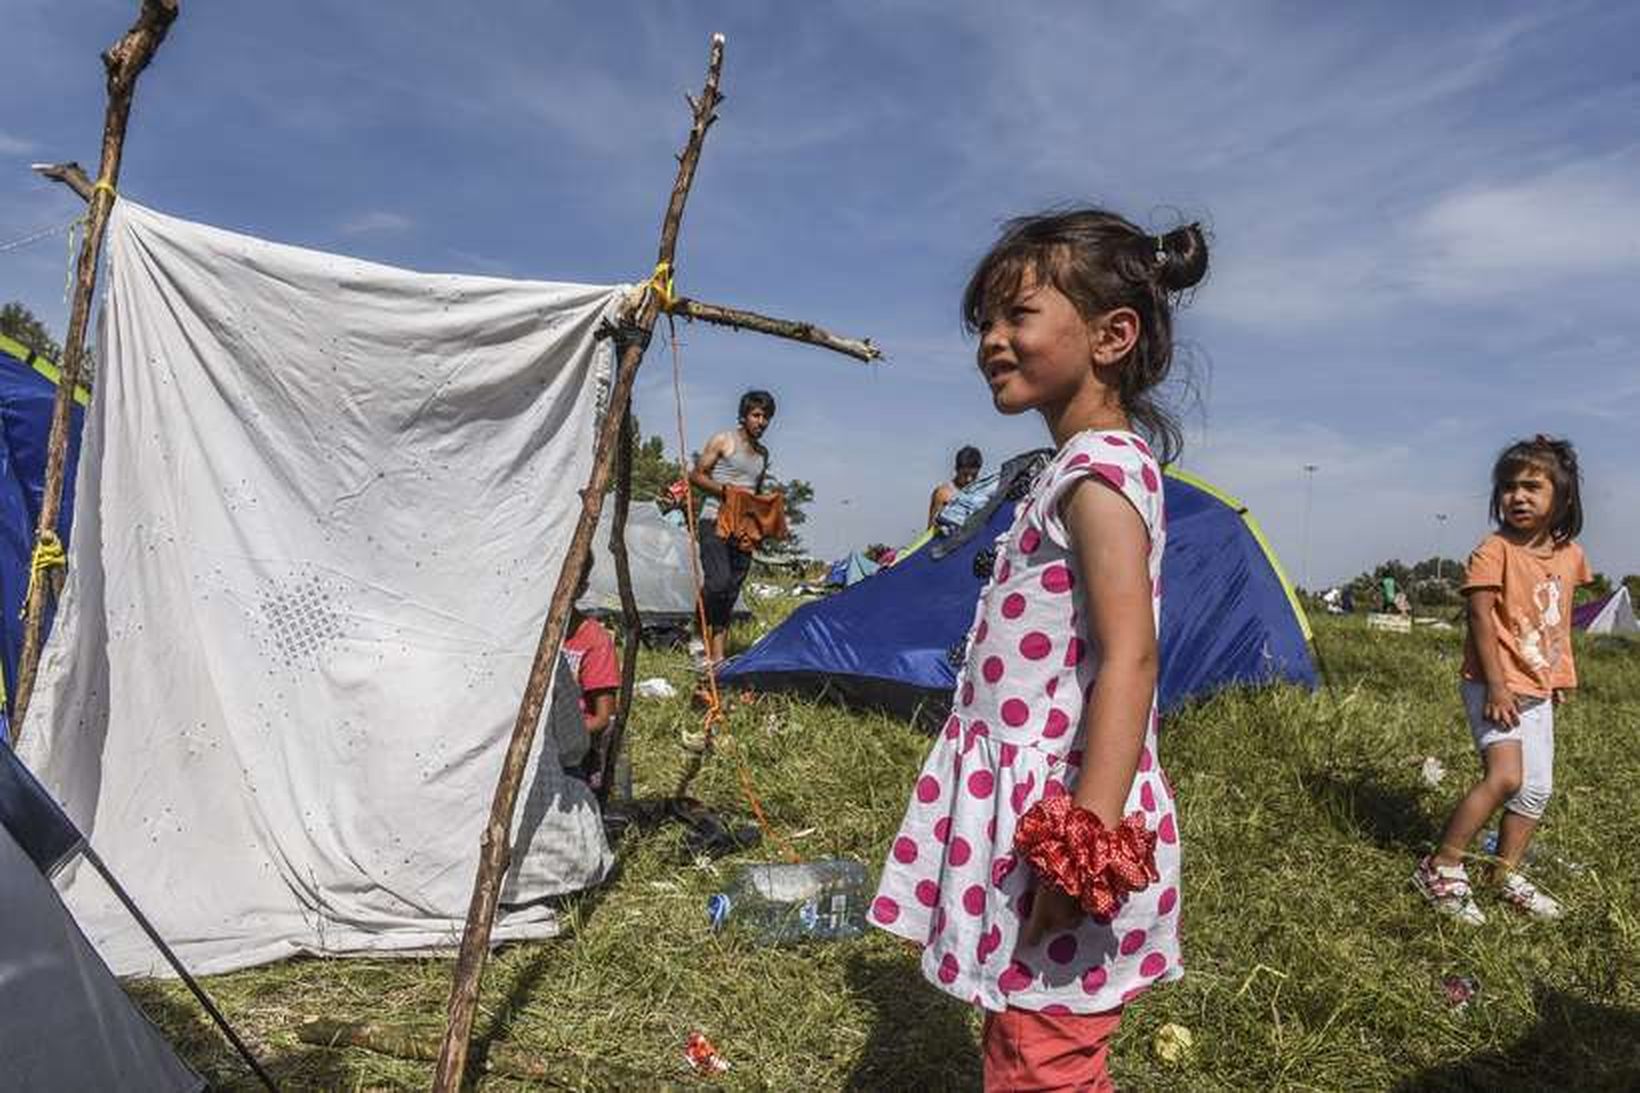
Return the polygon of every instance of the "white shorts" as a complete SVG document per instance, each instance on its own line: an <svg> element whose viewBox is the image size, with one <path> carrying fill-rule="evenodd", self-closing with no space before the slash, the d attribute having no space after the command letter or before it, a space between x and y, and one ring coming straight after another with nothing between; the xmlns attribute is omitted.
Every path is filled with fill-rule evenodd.
<svg viewBox="0 0 1640 1093"><path fill-rule="evenodd" d="M1509 810L1534 819L1541 817L1552 791L1554 746L1553 701L1535 696L1516 696L1520 724L1511 728L1485 719L1486 684L1465 679L1461 685L1461 692L1474 742L1484 758L1486 749L1496 744L1512 742L1520 744L1522 756L1522 782L1519 790L1504 806Z"/></svg>

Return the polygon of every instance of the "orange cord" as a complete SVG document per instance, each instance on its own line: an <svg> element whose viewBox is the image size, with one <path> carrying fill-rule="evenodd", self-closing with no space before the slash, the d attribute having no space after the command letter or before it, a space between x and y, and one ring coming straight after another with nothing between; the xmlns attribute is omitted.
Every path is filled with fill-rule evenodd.
<svg viewBox="0 0 1640 1093"><path fill-rule="evenodd" d="M791 863L798 863L802 860L792 845L767 819L747 764L737 744L733 749L742 789L758 826L765 838L777 844ZM699 554L699 531L692 484L688 483L686 471L685 509L686 525L691 544L690 558L694 585L696 614L704 643L710 631L705 612L703 587L704 583ZM703 716L704 748L710 749L717 728L725 719L720 690L716 676L716 662L712 660L708 643L706 654L707 708ZM668 331L672 359L676 422L681 465L686 458L687 444L681 385L681 356L674 317L667 315Z"/></svg>

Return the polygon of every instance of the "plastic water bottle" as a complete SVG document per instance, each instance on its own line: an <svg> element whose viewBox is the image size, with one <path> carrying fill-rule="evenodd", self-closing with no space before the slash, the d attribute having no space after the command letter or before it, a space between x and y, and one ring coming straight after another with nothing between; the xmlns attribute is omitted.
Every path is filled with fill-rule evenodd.
<svg viewBox="0 0 1640 1093"><path fill-rule="evenodd" d="M864 933L868 898L866 866L853 860L833 859L800 864L752 864L742 867L726 890L710 896L707 909L713 930L734 929L746 933L762 943L780 945L806 940L832 940L854 938Z"/></svg>

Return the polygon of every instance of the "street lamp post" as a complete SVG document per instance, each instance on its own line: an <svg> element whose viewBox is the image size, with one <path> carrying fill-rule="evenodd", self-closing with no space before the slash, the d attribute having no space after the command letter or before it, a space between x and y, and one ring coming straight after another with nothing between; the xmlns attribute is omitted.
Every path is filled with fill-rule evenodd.
<svg viewBox="0 0 1640 1093"><path fill-rule="evenodd" d="M1313 496L1313 480L1315 472L1319 469L1317 464L1307 463L1302 466L1305 473L1305 500L1302 535L1303 539L1302 558L1303 584L1306 592L1313 592L1311 585L1310 558L1310 533Z"/></svg>
<svg viewBox="0 0 1640 1093"><path fill-rule="evenodd" d="M1438 525L1438 531L1436 557L1436 570L1435 574L1437 581L1441 581L1442 553L1444 546L1444 526L1449 514L1442 512L1438 512L1434 515Z"/></svg>

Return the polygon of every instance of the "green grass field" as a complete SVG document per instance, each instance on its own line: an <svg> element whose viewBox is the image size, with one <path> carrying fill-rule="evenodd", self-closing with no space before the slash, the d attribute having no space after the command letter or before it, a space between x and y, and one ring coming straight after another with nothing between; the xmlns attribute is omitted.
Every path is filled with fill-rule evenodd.
<svg viewBox="0 0 1640 1093"><path fill-rule="evenodd" d="M1483 896L1492 923L1478 930L1437 918L1408 887L1410 868L1478 767L1456 698L1457 633L1371 634L1356 620L1321 620L1319 636L1334 686L1316 695L1290 690L1227 694L1166 721L1162 753L1178 791L1184 846L1184 980L1149 994L1127 1013L1112 1067L1123 1089L1640 1089L1640 669L1640 645L1579 644L1583 692L1560 713L1556 795L1538 839L1537 879L1569 906L1561 924L1530 923ZM703 904L742 858L697 864L686 859L676 827L629 835L615 881L569 904L564 938L501 950L489 964L475 1049L478 1058L517 1054L549 1064L564 1087L638 1089L699 1084L681 1061L687 1033L703 1030L733 1064L714 1084L731 1089L978 1089L977 1015L922 984L913 953L880 933L852 942L772 951L708 932ZM892 720L767 697L732 714L730 728L773 821L808 857L847 856L878 866L928 741ZM432 1067L361 1050L314 1048L295 1039L297 1024L312 1017L402 1022L438 1035L448 983L448 960L299 960L212 979L209 987L288 1089L425 1088ZM247 1089L243 1071L176 985L141 983L131 991L213 1083ZM669 791L684 763L678 734L699 724L682 700L637 703L632 748L639 795ZM726 748L706 763L693 792L728 813L745 814L735 765ZM1189 1028L1196 1046L1187 1059L1167 1064L1152 1049L1157 1029L1169 1021ZM1438 983L1450 973L1478 977L1480 994L1464 1011L1449 1009ZM682 656L645 654L640 674L688 680ZM1433 789L1419 774L1425 756L1441 758L1450 773ZM526 1088L526 1083L489 1074L482 1089ZM742 860L772 859L772 847Z"/></svg>

